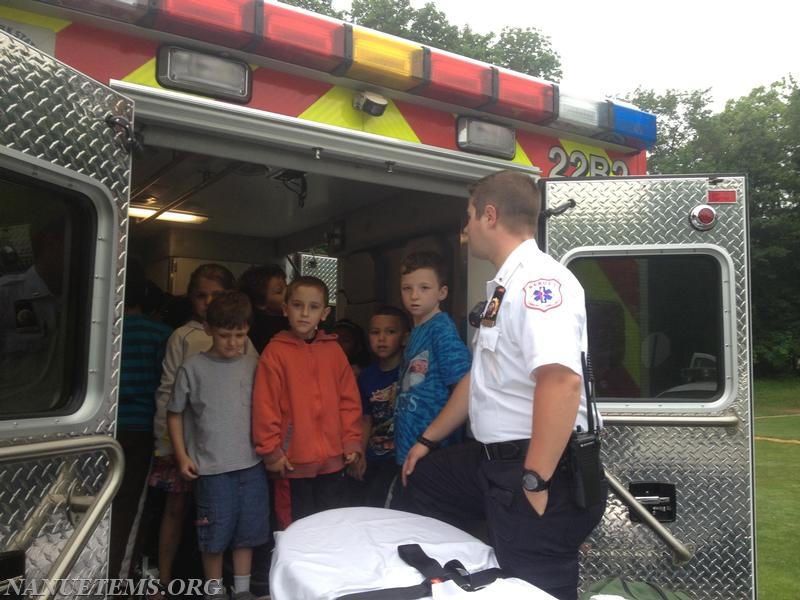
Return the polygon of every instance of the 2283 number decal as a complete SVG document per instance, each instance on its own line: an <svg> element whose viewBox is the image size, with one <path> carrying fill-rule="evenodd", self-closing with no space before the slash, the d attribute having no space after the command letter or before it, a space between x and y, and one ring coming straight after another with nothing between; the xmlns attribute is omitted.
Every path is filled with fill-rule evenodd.
<svg viewBox="0 0 800 600"><path fill-rule="evenodd" d="M547 177L569 176L573 177L592 176L606 176L610 175L625 176L629 174L627 163L621 160L616 160L610 163L607 157L590 154L577 150L567 153L565 149L560 146L552 146L547 154L553 165ZM572 172L568 174L569 168L573 168Z"/></svg>

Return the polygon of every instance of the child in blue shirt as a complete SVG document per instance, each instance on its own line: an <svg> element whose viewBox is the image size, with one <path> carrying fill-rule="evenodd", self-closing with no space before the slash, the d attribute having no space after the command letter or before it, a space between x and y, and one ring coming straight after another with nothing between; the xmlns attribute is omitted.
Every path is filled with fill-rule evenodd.
<svg viewBox="0 0 800 600"><path fill-rule="evenodd" d="M459 336L456 327L449 315L441 311L440 304L447 296L448 288L444 281L444 264L440 254L425 251L413 253L407 256L401 264L401 293L404 306L414 323L409 342L405 349L395 414L395 462L402 466L410 449L447 402L452 388L470 369L471 358L469 350ZM460 441L460 434L455 434L441 441L441 446Z"/></svg>
<svg viewBox="0 0 800 600"><path fill-rule="evenodd" d="M369 346L377 361L365 367L358 376L358 385L361 396L364 428L365 452L362 458L348 469L348 473L357 480L352 485L356 504L384 508L391 484L397 473L394 443L394 414L400 368L403 356L403 348L408 341L410 326L408 316L399 308L392 306L381 306L373 314L370 320L368 332Z"/></svg>

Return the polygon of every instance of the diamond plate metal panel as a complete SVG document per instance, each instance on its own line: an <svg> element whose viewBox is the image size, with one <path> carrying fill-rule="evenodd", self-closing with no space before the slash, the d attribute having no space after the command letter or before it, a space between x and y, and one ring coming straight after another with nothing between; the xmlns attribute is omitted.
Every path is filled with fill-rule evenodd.
<svg viewBox="0 0 800 600"><path fill-rule="evenodd" d="M308 254L301 254L301 264L300 269L301 275L306 275L318 277L327 285L330 297L328 302L334 306L336 305L338 286L338 259L334 258Z"/></svg>
<svg viewBox="0 0 800 600"><path fill-rule="evenodd" d="M607 576L622 574L635 579L646 579L689 592L696 600L749 599L754 597L752 508L751 373L749 346L747 209L745 199L745 180L741 177L721 177L712 183L708 178L661 178L547 182L546 193L548 206L554 207L574 198L576 207L548 220L546 235L547 252L559 259L576 247L625 245L712 244L726 251L733 260L735 295L735 348L738 372L731 374L736 393L733 405L717 412L735 413L741 421L737 428L610 425L604 432L604 461L608 470L625 484L638 480L671 482L677 484L677 520L665 525L676 538L695 549L693 558L685 565L674 565L668 548L643 524L629 522L628 509L612 495L602 523L588 540L582 563L582 582L591 582ZM735 189L737 203L716 205L717 225L707 233L692 229L688 217L692 208L706 202L708 189ZM655 415L656 411L632 413L647 416Z"/></svg>
<svg viewBox="0 0 800 600"><path fill-rule="evenodd" d="M122 303L127 225L126 212L129 190L131 159L120 132L112 129L105 122L107 115L122 117L133 125L133 104L106 87L0 31L0 145L94 179L107 188L114 204L116 222L100 224L100 240L112 254L113 277L109 280L101 274L94 275L99 287L92 297L99 307L92 313L109 325L112 350L104 360L103 404L101 411L68 435L113 434L116 420L116 401L122 326ZM109 461L100 452L0 465L0 549L15 547L27 548L27 576L40 577L46 575L74 528L66 509L69 495L94 495L106 477ZM88 578L104 576L107 564L108 514L85 546L69 577ZM15 445L64 437L63 433L54 433L45 425L33 435L0 440L1 445ZM106 314L111 306L114 314Z"/></svg>

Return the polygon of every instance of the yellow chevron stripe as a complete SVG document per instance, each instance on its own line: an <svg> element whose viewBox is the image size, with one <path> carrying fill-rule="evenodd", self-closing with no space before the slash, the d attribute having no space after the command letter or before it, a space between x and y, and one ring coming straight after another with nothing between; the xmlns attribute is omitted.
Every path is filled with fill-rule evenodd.
<svg viewBox="0 0 800 600"><path fill-rule="evenodd" d="M57 33L72 23L70 21L41 15L17 9L5 7L0 7L0 18L6 18L10 20L47 29Z"/></svg>
<svg viewBox="0 0 800 600"><path fill-rule="evenodd" d="M339 86L335 86L298 116L300 118L312 121L366 132L402 140L418 143L420 140L394 103L390 100L383 115L379 117L373 117L353 108L352 103L354 91Z"/></svg>
<svg viewBox="0 0 800 600"><path fill-rule="evenodd" d="M533 166L533 164L522 147L517 140L516 145L516 152L512 162L526 166Z"/></svg>
<svg viewBox="0 0 800 600"><path fill-rule="evenodd" d="M154 57L124 77L123 81L147 86L160 88L156 78L156 60Z"/></svg>

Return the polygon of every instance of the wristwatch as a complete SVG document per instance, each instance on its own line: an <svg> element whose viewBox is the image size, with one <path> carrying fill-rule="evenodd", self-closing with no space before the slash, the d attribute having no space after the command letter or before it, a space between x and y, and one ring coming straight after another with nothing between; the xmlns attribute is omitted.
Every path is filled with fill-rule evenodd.
<svg viewBox="0 0 800 600"><path fill-rule="evenodd" d="M550 486L551 480L544 480L536 471L529 469L523 469L522 486L526 491L533 492L538 492L547 490Z"/></svg>

